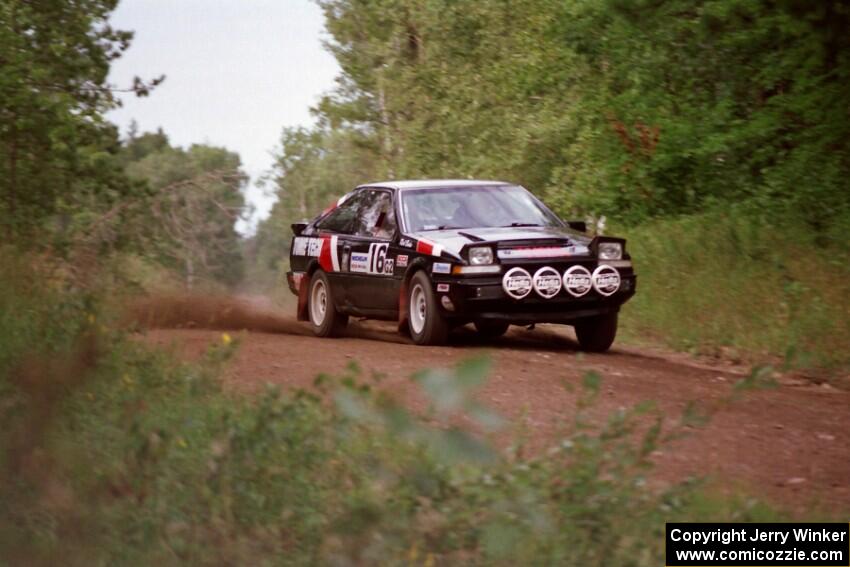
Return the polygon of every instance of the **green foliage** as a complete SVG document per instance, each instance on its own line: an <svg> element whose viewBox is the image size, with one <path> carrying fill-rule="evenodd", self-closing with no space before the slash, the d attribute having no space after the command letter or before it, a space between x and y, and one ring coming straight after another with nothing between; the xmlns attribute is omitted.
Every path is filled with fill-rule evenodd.
<svg viewBox="0 0 850 567"><path fill-rule="evenodd" d="M129 46L132 33L112 29L106 21L117 0L46 0L34 3L20 0L1 0L0 5L0 136L0 226L5 238L38 235L49 232L60 236L75 214L93 203L114 204L135 187L123 176L117 156L119 145L116 128L103 119L103 111L117 104L106 81L110 63ZM139 94L146 95L150 86L137 79L133 89Z"/></svg>
<svg viewBox="0 0 850 567"><path fill-rule="evenodd" d="M816 229L848 214L847 176L850 171L850 119L843 101L850 97L850 46L845 31L850 24L850 10L839 0L819 3L710 0L645 3L530 0L507 3L488 0L471 4L443 0L362 2L351 0L320 0L332 39L329 46L343 69L341 86L317 107L320 114L335 130L357 128L371 136L377 159L393 177L433 177L464 176L509 178L544 194L566 215L604 214L632 224L653 217L695 212L717 203L751 199L766 207L788 211Z"/></svg>
<svg viewBox="0 0 850 567"><path fill-rule="evenodd" d="M239 155L222 148L195 143L187 149L171 146L166 135L161 131L138 136L133 131L120 152L128 177L146 184L147 192L128 212L137 223L134 239L143 254L181 275L187 288L192 288L197 280L215 281L232 286L240 282L243 274L242 252L234 224L245 209L243 189L248 180L242 169Z"/></svg>
<svg viewBox="0 0 850 567"><path fill-rule="evenodd" d="M621 330L632 340L661 340L675 347L705 353L746 359L754 355L784 357L792 367L845 366L850 362L844 345L850 341L850 254L843 236L836 235L835 240L814 234L794 218L769 216L760 221L749 211L728 210L653 223L627 230L629 252L635 257L639 275L637 295L623 312Z"/></svg>
<svg viewBox="0 0 850 567"><path fill-rule="evenodd" d="M564 198L567 205L606 210L632 223L653 216L695 212L716 203L751 199L776 211L792 211L795 217L817 228L848 212L846 177L850 163L850 117L838 101L847 98L849 66L847 35L838 31L850 24L850 12L843 2L808 3L710 0L698 2L668 1L651 5L611 1L564 15L556 25L562 37L581 38L573 45L597 71L586 85L594 91L586 120L588 143L573 144L561 184L577 194Z"/></svg>
<svg viewBox="0 0 850 567"><path fill-rule="evenodd" d="M240 169L239 156L220 148L195 145L186 150L171 147L163 132L138 136L134 127L125 145L120 142L116 128L105 120L104 113L119 104L113 93L116 87L107 83L110 64L128 48L133 33L112 29L107 20L117 0L47 0L35 3L18 0L0 0L0 166L0 229L5 240L49 250L51 254L64 257L82 274L93 273L115 250L132 251L154 264L180 273L189 288L200 278L232 285L242 279L241 245L233 226L244 205L241 190L248 179ZM145 97L162 78L146 83L137 77L128 90Z"/></svg>
<svg viewBox="0 0 850 567"><path fill-rule="evenodd" d="M318 564L504 564L659 565L663 558L663 531L665 521L774 520L784 517L750 500L717 499L690 483L659 490L646 486L650 455L677 431L666 427L651 404L616 412L605 424L589 418L600 376L586 376L582 400L573 411L573 424L549 451L531 458L499 450L489 437L498 423L472 399L490 367L486 359L469 360L452 371L426 371L416 378L434 402L426 416L417 415L361 378L355 365L343 377L317 379L315 390L285 393L273 388L257 396L244 397L223 392L216 376L239 344L226 335L196 364L184 364L100 324L104 317L89 298L55 284L32 285L5 272L0 275L0 425L0 555L11 564ZM459 415L472 415L477 428L454 426Z"/></svg>

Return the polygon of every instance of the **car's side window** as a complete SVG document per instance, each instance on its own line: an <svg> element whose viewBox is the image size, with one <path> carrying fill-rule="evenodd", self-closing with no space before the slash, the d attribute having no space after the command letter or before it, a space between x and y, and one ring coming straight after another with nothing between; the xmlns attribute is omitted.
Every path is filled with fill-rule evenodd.
<svg viewBox="0 0 850 567"><path fill-rule="evenodd" d="M364 199L364 192L361 191L352 195L325 217L316 224L317 229L340 234L355 234L356 230L359 211Z"/></svg>
<svg viewBox="0 0 850 567"><path fill-rule="evenodd" d="M359 236L382 239L390 239L395 235L397 227L393 204L392 195L389 191L381 190L365 190L364 199L358 217L354 234Z"/></svg>

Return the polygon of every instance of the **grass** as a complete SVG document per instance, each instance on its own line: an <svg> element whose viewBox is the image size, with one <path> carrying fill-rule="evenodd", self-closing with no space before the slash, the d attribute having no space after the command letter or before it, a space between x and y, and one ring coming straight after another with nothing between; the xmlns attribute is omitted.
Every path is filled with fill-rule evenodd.
<svg viewBox="0 0 850 567"><path fill-rule="evenodd" d="M113 328L93 297L101 295L38 277L23 263L0 278L0 564L12 565L333 564L445 565L452 564L551 564L653 566L662 564L665 521L776 520L784 515L748 498L721 498L705 492L697 482L649 490L650 454L680 432L649 405L618 411L600 426L585 418L599 392L600 376L590 373L581 386L583 394L560 443L538 457L497 449L489 440L502 421L471 397L489 373L487 359L470 360L451 371L427 370L413 377L434 402L428 416L414 415L363 379L354 365L342 376L317 378L315 390L287 392L271 389L258 396L242 397L224 392L217 375L239 344L224 333L199 363L187 364L145 347ZM477 433L451 427L459 411L474 418Z"/></svg>
<svg viewBox="0 0 850 567"><path fill-rule="evenodd" d="M648 342L662 342L678 349L750 360L760 358L784 359L791 367L804 368L821 367L838 369L850 366L850 352L845 348L850 342L850 252L843 242L817 238L805 229L790 223L760 223L752 216L731 211L662 221L627 231L629 251L634 258L639 279L637 295L623 311L622 326L624 338Z"/></svg>

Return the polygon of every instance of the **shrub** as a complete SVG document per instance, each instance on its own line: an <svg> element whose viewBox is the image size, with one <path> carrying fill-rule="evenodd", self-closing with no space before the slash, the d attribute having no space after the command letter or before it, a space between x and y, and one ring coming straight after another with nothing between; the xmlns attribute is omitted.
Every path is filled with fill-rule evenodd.
<svg viewBox="0 0 850 567"><path fill-rule="evenodd" d="M624 308L623 327L629 337L661 340L677 348L713 353L732 351L744 358L753 355L783 357L793 366L846 366L850 361L845 345L850 341L850 254L844 240L825 238L792 221L760 221L756 214L732 210L657 222L626 231L639 276L637 296Z"/></svg>
<svg viewBox="0 0 850 567"><path fill-rule="evenodd" d="M102 324L89 297L61 286L22 285L4 273L0 327L0 386L3 392L0 408L0 555L10 564L359 564L504 564L661 565L664 521L775 518L775 513L750 501L715 500L691 482L661 490L648 488L649 455L672 434L650 404L619 412L599 427L585 419L599 388L599 376L588 374L571 424L561 442L543 454L530 457L499 449L492 437L502 425L501 419L477 403L472 395L490 370L487 359L468 360L452 371L428 370L414 377L433 402L426 415L415 415L361 377L355 364L341 377L317 377L315 389L283 393L273 387L255 397L222 392L218 371L239 344L224 334L199 363L184 364ZM474 418L474 428L457 427L459 414Z"/></svg>

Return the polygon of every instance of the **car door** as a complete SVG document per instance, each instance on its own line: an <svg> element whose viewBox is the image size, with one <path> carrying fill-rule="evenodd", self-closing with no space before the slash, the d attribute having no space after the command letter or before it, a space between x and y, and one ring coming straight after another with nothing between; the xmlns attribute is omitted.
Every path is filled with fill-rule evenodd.
<svg viewBox="0 0 850 567"><path fill-rule="evenodd" d="M362 200L351 238L346 241L350 248L344 252L349 254L347 280L348 298L355 307L369 311L389 311L397 309L401 276L396 276L397 228L393 200L393 191L374 188L361 189Z"/></svg>

